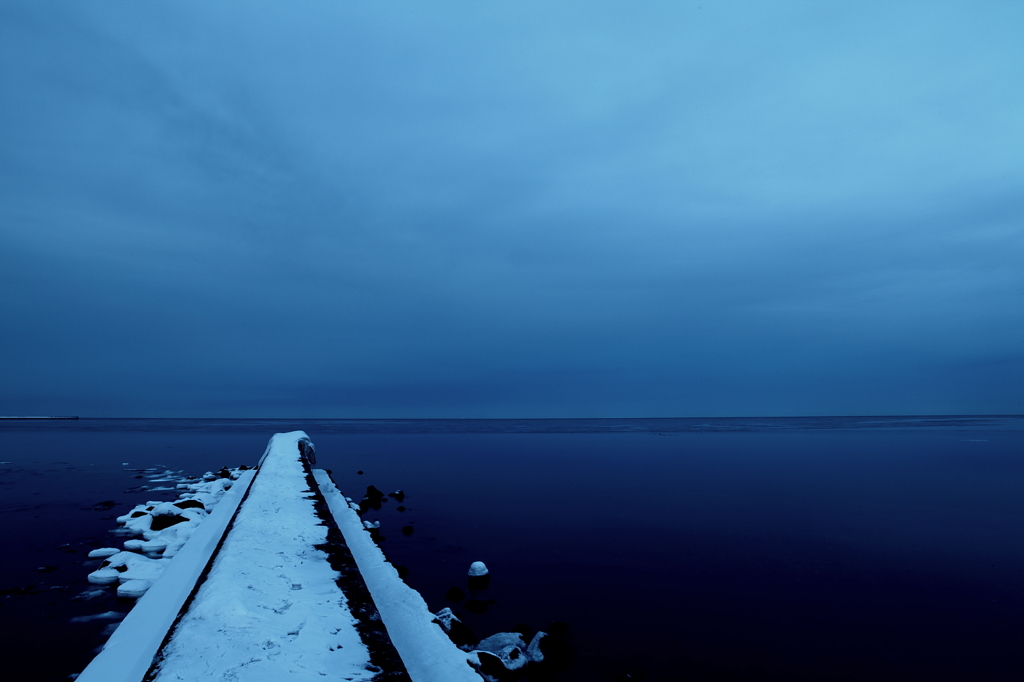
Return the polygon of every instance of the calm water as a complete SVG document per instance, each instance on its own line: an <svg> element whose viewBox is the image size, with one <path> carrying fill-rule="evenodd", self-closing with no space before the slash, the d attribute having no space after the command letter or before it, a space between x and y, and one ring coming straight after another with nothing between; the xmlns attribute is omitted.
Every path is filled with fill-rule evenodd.
<svg viewBox="0 0 1024 682"><path fill-rule="evenodd" d="M368 517L381 519L384 550L435 610L452 605L481 637L522 624L544 630L552 620L566 622L576 662L558 678L563 682L623 679L674 680L1016 680L1024 678L1024 486L1024 418L810 418L706 420L401 420L397 421L81 420L74 422L0 422L0 507L7 561L0 564L1 666L13 672L35 667L31 680L61 680L85 666L109 622L71 620L129 607L112 597L85 600L88 549L113 543L113 517L148 499L171 499L174 492L126 491L147 483L133 470L160 465L196 474L225 465L254 464L272 433L302 427L316 443L319 464L332 470L341 488L357 499L368 485L409 493L401 513L393 499ZM465 587L465 570L472 560L485 560L493 574L487 613L473 614L444 598L449 587Z"/></svg>

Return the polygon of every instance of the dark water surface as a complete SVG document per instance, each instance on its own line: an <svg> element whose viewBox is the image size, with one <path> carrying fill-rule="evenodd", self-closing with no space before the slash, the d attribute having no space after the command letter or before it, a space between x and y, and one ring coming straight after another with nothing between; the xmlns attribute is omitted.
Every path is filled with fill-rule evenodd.
<svg viewBox="0 0 1024 682"><path fill-rule="evenodd" d="M565 621L576 662L558 680L1024 680L1024 417L882 418L567 420L86 420L71 422L0 422L0 510L6 560L0 564L0 668L37 680L61 680L85 667L110 620L71 621L131 606L109 595L86 601L89 548L117 544L112 518L149 499L173 499L174 491L126 491L148 483L136 470L159 465L192 473L257 461L272 433L302 428L316 444L318 459L347 494L358 499L368 486L408 492L403 513L394 499L366 518L380 519L384 550L435 610L451 605L481 637L522 624L545 630L551 621ZM445 599L449 587L466 588L465 572L474 559L490 567L493 583L480 599L493 601L481 615Z"/></svg>

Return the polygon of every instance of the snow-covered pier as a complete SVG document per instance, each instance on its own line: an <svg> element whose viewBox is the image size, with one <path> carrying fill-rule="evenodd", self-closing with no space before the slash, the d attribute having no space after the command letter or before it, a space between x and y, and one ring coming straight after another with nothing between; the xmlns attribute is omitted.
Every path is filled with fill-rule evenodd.
<svg viewBox="0 0 1024 682"><path fill-rule="evenodd" d="M79 677L78 682L125 682L198 680L345 680L433 682L482 682L462 651L449 639L418 593L407 586L371 539L355 511L324 470L316 469L313 446L304 432L274 435L257 469L243 472L225 492L213 509L166 565L94 660ZM106 572L132 570L122 562L116 562Z"/></svg>

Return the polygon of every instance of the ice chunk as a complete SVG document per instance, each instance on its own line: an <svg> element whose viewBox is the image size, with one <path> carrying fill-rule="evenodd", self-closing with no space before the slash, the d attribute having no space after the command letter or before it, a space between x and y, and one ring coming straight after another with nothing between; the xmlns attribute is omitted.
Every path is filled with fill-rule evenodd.
<svg viewBox="0 0 1024 682"><path fill-rule="evenodd" d="M114 548L100 548L92 550L88 554L88 558L96 559L97 558L105 558L117 554L120 550Z"/></svg>
<svg viewBox="0 0 1024 682"><path fill-rule="evenodd" d="M526 650L526 645L520 632L502 632L483 639L474 648L474 650L488 651L493 653L510 646L516 646Z"/></svg>
<svg viewBox="0 0 1024 682"><path fill-rule="evenodd" d="M168 558L172 557L178 553L186 541L190 538L197 528L197 524L179 524L161 532L159 539L152 542L162 541L167 545L163 552L163 557Z"/></svg>
<svg viewBox="0 0 1024 682"><path fill-rule="evenodd" d="M74 617L71 621L73 623L89 623L93 621L120 621L126 615L119 611L104 611L101 613L97 613L93 615L79 615Z"/></svg>
<svg viewBox="0 0 1024 682"><path fill-rule="evenodd" d="M105 560L100 568L88 575L89 582L95 584L111 584L118 581L125 582L132 580L156 580L162 573L168 560L154 560L131 552L125 551L112 556Z"/></svg>
<svg viewBox="0 0 1024 682"><path fill-rule="evenodd" d="M449 632L451 629L453 621L457 621L459 620L454 614L451 608L446 607L435 614L435 619L445 632Z"/></svg>
<svg viewBox="0 0 1024 682"><path fill-rule="evenodd" d="M498 633L482 640L474 647L472 653L477 654L483 670L490 674L498 662L507 670L517 670L527 665L528 659L523 650L527 648L521 634L517 632L511 633Z"/></svg>
<svg viewBox="0 0 1024 682"><path fill-rule="evenodd" d="M120 573L115 569L110 567L102 567L88 574L87 579L89 583L99 585L108 585L118 582Z"/></svg>
<svg viewBox="0 0 1024 682"><path fill-rule="evenodd" d="M126 534L140 535L150 530L152 525L153 517L150 513L151 507L140 506L135 508L129 515L118 517L117 521L125 526L121 531Z"/></svg>
<svg viewBox="0 0 1024 682"><path fill-rule="evenodd" d="M467 574L471 577L480 577L488 575L489 571L484 563L480 561L477 561L472 563Z"/></svg>
<svg viewBox="0 0 1024 682"><path fill-rule="evenodd" d="M541 639L548 635L542 631L538 631L534 636L531 641L525 652L526 656L530 662L540 662L544 660L544 656L540 646Z"/></svg>
<svg viewBox="0 0 1024 682"><path fill-rule="evenodd" d="M136 505L128 514L117 517L115 521L119 524L124 524L132 519L146 515L151 508L149 505Z"/></svg>
<svg viewBox="0 0 1024 682"><path fill-rule="evenodd" d="M107 594L105 590L99 589L95 589L93 590L87 590L72 598L76 600L90 600L105 596Z"/></svg>
<svg viewBox="0 0 1024 682"><path fill-rule="evenodd" d="M451 609L446 607L435 614L434 620L457 646L469 645L477 641L470 628L463 623L459 618L455 616Z"/></svg>
<svg viewBox="0 0 1024 682"><path fill-rule="evenodd" d="M125 550L137 552L141 551L148 554L158 554L163 552L168 546L168 541L163 536L166 531L160 533L160 536L150 540L129 540L124 543Z"/></svg>
<svg viewBox="0 0 1024 682"><path fill-rule="evenodd" d="M137 598L142 596L153 584L151 580L135 579L122 583L117 589L117 596L123 598Z"/></svg>

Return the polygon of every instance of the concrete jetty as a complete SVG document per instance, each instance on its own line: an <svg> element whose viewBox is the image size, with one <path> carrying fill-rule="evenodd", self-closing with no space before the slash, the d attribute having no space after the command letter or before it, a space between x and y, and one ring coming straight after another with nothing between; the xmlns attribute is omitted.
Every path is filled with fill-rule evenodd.
<svg viewBox="0 0 1024 682"><path fill-rule="evenodd" d="M273 436L258 467L241 475L111 637L106 646L79 677L78 682L124 682L308 680L363 680L379 682L481 682L481 677L441 629L422 597L403 582L363 527L357 515L324 470L315 468L315 451L306 433L299 431Z"/></svg>

